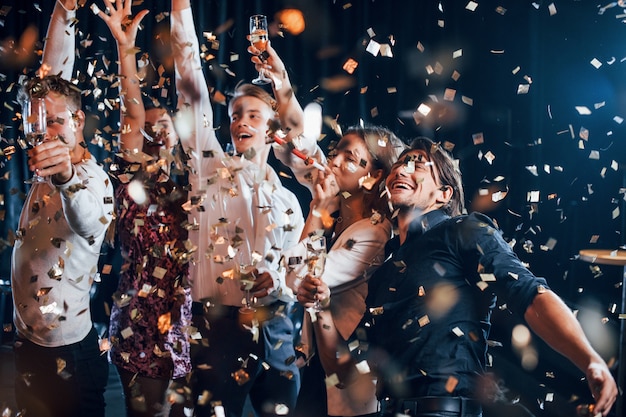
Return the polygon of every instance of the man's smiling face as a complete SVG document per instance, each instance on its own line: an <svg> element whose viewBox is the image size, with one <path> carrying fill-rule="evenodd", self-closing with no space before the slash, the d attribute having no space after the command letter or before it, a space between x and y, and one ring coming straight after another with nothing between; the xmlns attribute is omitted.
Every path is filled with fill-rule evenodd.
<svg viewBox="0 0 626 417"><path fill-rule="evenodd" d="M252 148L258 151L267 146L266 133L268 129L268 123L272 118L274 113L267 103L258 98L250 96L240 96L235 99L230 114L230 132L232 142L238 154L242 154Z"/></svg>
<svg viewBox="0 0 626 417"><path fill-rule="evenodd" d="M425 151L417 149L405 152L392 167L391 171L386 180L390 200L394 207L402 209L417 209L424 213L439 208L449 200L446 192L446 187L442 187L432 162Z"/></svg>

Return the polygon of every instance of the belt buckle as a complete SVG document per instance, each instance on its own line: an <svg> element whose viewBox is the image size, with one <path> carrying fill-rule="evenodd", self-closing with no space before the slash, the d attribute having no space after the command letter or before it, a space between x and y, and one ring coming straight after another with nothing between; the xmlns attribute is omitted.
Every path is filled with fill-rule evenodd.
<svg viewBox="0 0 626 417"><path fill-rule="evenodd" d="M380 404L381 416L386 417L388 417L395 416L396 410L395 408L396 404L396 400L393 399L389 397L386 397L380 400Z"/></svg>

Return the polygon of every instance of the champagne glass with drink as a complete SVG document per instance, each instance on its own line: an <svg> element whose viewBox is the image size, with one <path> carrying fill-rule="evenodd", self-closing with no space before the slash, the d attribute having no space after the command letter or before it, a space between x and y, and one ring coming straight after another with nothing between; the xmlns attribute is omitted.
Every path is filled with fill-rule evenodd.
<svg viewBox="0 0 626 417"><path fill-rule="evenodd" d="M250 41L253 46L261 52L265 52L268 39L268 30L267 17L264 15L258 14L250 17L249 22L249 27ZM251 83L258 85L271 83L271 80L265 74L263 70L261 69L257 78L253 79Z"/></svg>
<svg viewBox="0 0 626 417"><path fill-rule="evenodd" d="M45 97L31 97L24 93L21 98L22 109L23 129L26 141L25 148L32 148L42 143L45 139L47 122L47 114L45 101ZM35 173L32 178L24 181L29 184L40 182L46 182L45 178Z"/></svg>
<svg viewBox="0 0 626 417"><path fill-rule="evenodd" d="M254 285L256 277L254 272L256 261L253 254L250 249L250 245L247 239L244 238L238 250L238 261L236 265L236 270L237 276L244 290L245 296L245 303L239 310L241 313L246 314L254 313L256 310L253 305L251 291Z"/></svg>
<svg viewBox="0 0 626 417"><path fill-rule="evenodd" d="M324 272L327 253L326 244L326 238L322 235L313 235L307 244L307 255L306 262L308 273L311 277L321 279ZM322 311L321 301L316 299L313 309L316 313Z"/></svg>

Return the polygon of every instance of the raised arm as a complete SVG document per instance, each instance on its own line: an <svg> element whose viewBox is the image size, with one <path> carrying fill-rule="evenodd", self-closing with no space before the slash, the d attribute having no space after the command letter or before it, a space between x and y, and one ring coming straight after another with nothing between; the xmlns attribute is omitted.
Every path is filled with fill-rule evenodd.
<svg viewBox="0 0 626 417"><path fill-rule="evenodd" d="M321 109L320 105L310 106L303 110L296 96L285 66L277 52L268 40L266 51L262 53L253 46L248 46L248 51L253 55L251 59L257 71L263 70L272 81L273 92L277 103L276 109L279 119L281 128L286 135L283 140L287 143L283 145L275 144L274 151L277 158L286 165L290 167L299 182L308 187L311 191L318 171L315 167L294 155L290 150L295 148L306 156L311 158L323 165L326 161L326 156L316 143L321 131Z"/></svg>
<svg viewBox="0 0 626 417"><path fill-rule="evenodd" d="M136 57L137 50L136 45L136 37L139 24L149 10L143 10L131 19L131 7L132 1L118 2L117 7L108 0L104 0L111 13L108 15L101 11L98 14L107 25L116 41L119 60L119 73L121 80L120 84L121 112L120 122L121 126L121 150L130 152L141 151L143 147L143 137L142 130L145 124L145 110L141 95L140 80L138 76Z"/></svg>
<svg viewBox="0 0 626 417"><path fill-rule="evenodd" d="M596 403L594 413L602 413L603 417L608 414L616 398L618 392L616 384L605 362L591 346L576 318L562 300L550 290L537 295L526 311L524 317L531 329L555 350L562 354L575 364L579 369L585 373L589 387Z"/></svg>
<svg viewBox="0 0 626 417"><path fill-rule="evenodd" d="M61 75L65 80L70 80L72 76L75 59L75 41L74 28L72 24L76 16L77 0L57 0L54 8L48 28L43 50L42 66L40 70L40 75Z"/></svg>
<svg viewBox="0 0 626 417"><path fill-rule="evenodd" d="M276 110L279 116L281 127L288 135L288 139L303 133L304 125L304 116L302 107L296 97L289 77L287 73L285 65L271 44L271 41L268 41L265 53L261 54L252 46L249 47L249 51L254 54L252 60L255 64L257 71L263 69L268 76L272 79L272 86L277 105ZM263 61L261 57L267 58Z"/></svg>
<svg viewBox="0 0 626 417"><path fill-rule="evenodd" d="M178 97L179 123L185 123L186 130L191 129L191 134L186 134L179 132L181 142L186 149L190 148L196 151L196 159L202 158L202 151L213 151L217 158L224 153L217 139L213 127L213 112L208 89L201 65L199 44L189 0L172 0L171 27L171 40L173 55L175 63L175 75Z"/></svg>

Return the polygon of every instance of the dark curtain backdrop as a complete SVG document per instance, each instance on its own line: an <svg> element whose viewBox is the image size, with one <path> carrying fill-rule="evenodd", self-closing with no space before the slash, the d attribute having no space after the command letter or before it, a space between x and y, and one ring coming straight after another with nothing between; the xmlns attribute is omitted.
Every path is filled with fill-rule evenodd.
<svg viewBox="0 0 626 417"><path fill-rule="evenodd" d="M468 210L480 210L495 218L517 253L537 275L545 276L550 284L583 319L595 347L612 363L616 360L620 295L620 269L598 268L575 259L582 248L616 248L624 243L624 171L626 140L622 118L626 116L626 55L624 11L617 3L566 0L557 2L508 0L478 2L443 0L290 0L196 0L192 2L198 34L205 53L204 72L215 97L226 96L239 81L253 79L255 72L245 48L249 14L264 13L275 23L271 42L284 59L301 103L319 101L324 109L324 146L337 138L338 129L359 123L381 124L392 129L405 140L424 134L452 149L464 173ZM10 273L10 256L20 211L26 189L22 181L31 175L26 168L24 153L14 143L20 134L16 116L15 84L20 74L30 74L37 66L53 2L49 0L37 2L0 0L0 135L0 275L6 281ZM580 372L534 339L540 362L536 368L524 370L511 344L510 327L520 321L501 304L494 318L493 339L503 346L490 348L495 372L503 376L511 394L540 415L571 416L574 405L590 400ZM90 1L78 11L75 29L78 39L75 78L84 92L84 107L89 116L87 131L90 150L106 165L119 131L117 107L118 88L110 85L117 70L115 45L105 25L89 9ZM146 92L162 98L166 104L175 105L172 62L168 52L169 1L135 1L135 9L150 8L137 43L150 58L151 73L146 80ZM278 27L274 14L289 7L302 11L307 26L298 36ZM215 103L215 123L224 145L229 142L225 106ZM307 208L309 196L285 177ZM383 54L371 54L367 46L382 45ZM343 66L350 60L358 64L351 74ZM38 43L31 47L27 39L31 29Z"/></svg>

